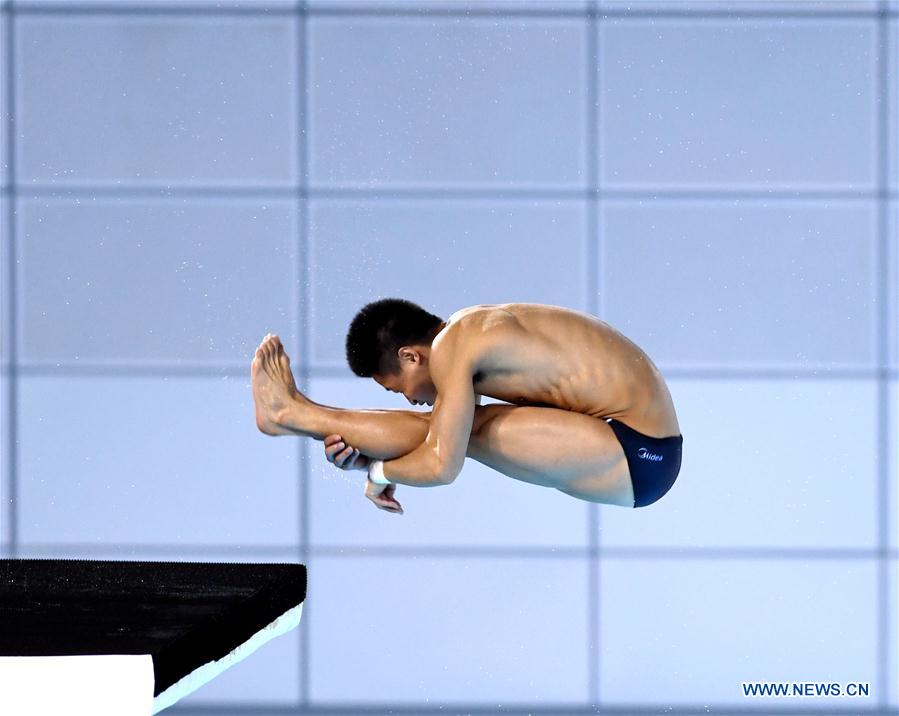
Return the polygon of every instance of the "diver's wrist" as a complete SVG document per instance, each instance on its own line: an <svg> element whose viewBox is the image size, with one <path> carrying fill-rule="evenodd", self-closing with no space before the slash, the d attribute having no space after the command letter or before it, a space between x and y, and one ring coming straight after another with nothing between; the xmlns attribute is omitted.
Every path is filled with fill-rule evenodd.
<svg viewBox="0 0 899 716"><path fill-rule="evenodd" d="M389 479L385 478L383 466L385 461L377 459L371 459L368 468L368 479L377 484L392 484Z"/></svg>

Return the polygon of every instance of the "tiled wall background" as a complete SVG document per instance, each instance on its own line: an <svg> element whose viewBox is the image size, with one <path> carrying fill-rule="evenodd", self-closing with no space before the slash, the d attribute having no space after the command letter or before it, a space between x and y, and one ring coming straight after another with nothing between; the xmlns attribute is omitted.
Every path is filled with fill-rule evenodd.
<svg viewBox="0 0 899 716"><path fill-rule="evenodd" d="M3 556L305 562L310 576L304 623L175 707L183 714L398 713L672 713L825 711L897 713L897 189L897 2L164 2L70 2L3 2L0 31L2 310L0 541ZM340 353L348 321L363 302L403 295L444 316L473 302L538 301L587 310L611 322L647 350L668 378L686 442L679 487L651 508L635 511L590 504L503 477L472 461L450 489L399 489L404 517L379 512L362 496L362 473L343 474L325 462L321 443L263 436L255 429L248 372L254 349L269 330L282 336L302 386L318 401L346 407L409 407L374 384L351 377ZM749 701L739 685L752 680L870 682L869 698Z"/></svg>

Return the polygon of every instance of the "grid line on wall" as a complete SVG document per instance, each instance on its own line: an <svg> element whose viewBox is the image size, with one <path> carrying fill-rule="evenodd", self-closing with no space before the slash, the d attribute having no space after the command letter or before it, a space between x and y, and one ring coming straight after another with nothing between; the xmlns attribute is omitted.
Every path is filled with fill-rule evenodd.
<svg viewBox="0 0 899 716"><path fill-rule="evenodd" d="M2 318L8 329L6 336L10 362L2 368L8 377L5 403L2 407L6 420L7 427L0 439L0 445L4 439L5 470L7 477L5 494L0 484L0 494L4 495L0 509L0 538L5 540L9 554L14 557L18 555L18 386L16 305L17 301L17 280L15 268L17 264L17 236L15 222L17 200L16 189L15 125L16 109L14 86L15 77L14 50L15 30L13 20L6 5L3 9L5 24L5 46L4 61L6 104L8 115L3 119L6 123L6 140L7 170L3 178L7 185L4 190L7 200L5 221L7 230L7 256Z"/></svg>
<svg viewBox="0 0 899 716"><path fill-rule="evenodd" d="M591 6L587 18L586 28L587 32L585 80L587 84L585 110L587 189L586 219L587 223L586 254L586 301L585 310L593 315L601 316L601 305L599 295L601 269L599 265L598 196L599 189L598 120L598 103L599 59L598 36L599 21L595 6ZM587 635L588 697L593 704L602 703L599 676L601 667L601 594L600 586L601 572L599 535L601 524L601 516L598 503L587 503L587 534Z"/></svg>
<svg viewBox="0 0 899 716"><path fill-rule="evenodd" d="M759 188L698 190L648 186L640 189L606 189L542 187L538 188L502 189L488 187L471 189L452 187L434 189L400 188L376 189L354 188L239 188L207 186L153 188L102 186L61 186L33 184L15 191L20 198L129 198L160 201L188 198L224 199L249 198L293 200L297 198L318 199L392 200L401 199L439 201L549 200L567 199L636 200L705 201L788 202L795 201L816 202L832 200L859 201L899 199L899 189L846 190L793 189L769 190ZM2 187L0 194L12 194L12 187Z"/></svg>
<svg viewBox="0 0 899 716"><path fill-rule="evenodd" d="M889 449L893 437L890 429L888 403L890 386L885 370L889 362L887 338L889 327L887 292L888 287L887 200L881 199L878 204L877 239L877 253L878 259L876 304L878 308L877 343L877 360L880 373L877 384L877 478L876 503L878 549L880 556L877 567L877 583L876 675L877 703L880 708L886 708L889 692L889 652L890 638L896 636L888 634L890 603L889 569L894 566L886 558L889 546ZM878 52L876 61L878 110L875 145L878 149L877 185L880 192L884 192L888 184L888 151L889 93L887 84L890 38L886 0L879 0L880 19L877 24Z"/></svg>
<svg viewBox="0 0 899 716"><path fill-rule="evenodd" d="M743 546L713 547L684 545L668 546L624 546L606 545L595 549L598 556L607 558L632 559L783 561L831 561L854 562L875 560L882 555L891 560L899 560L899 548L859 547L759 547ZM445 546L367 545L333 543L307 547L309 555L321 557L383 558L388 557L498 559L519 559L523 558L549 560L590 557L594 550L587 546L495 546L488 545L466 546L455 544ZM202 554L213 552L241 557L250 554L279 558L296 555L296 547L276 544L251 546L211 544L180 545L119 542L115 544L118 554L135 556L141 553L166 554ZM85 555L100 556L110 552L108 544L69 542L29 543L29 552L51 558L57 550Z"/></svg>
<svg viewBox="0 0 899 716"><path fill-rule="evenodd" d="M681 379L722 380L726 381L738 378L745 380L787 380L800 379L816 382L881 379L892 380L899 378L899 368L859 367L846 367L832 368L825 365L811 364L807 366L781 366L747 368L719 366L697 367L670 367L665 370L665 376ZM141 377L227 377L242 378L246 377L247 368L245 363L209 363L164 367L157 364L125 364L103 363L81 365L61 362L49 363L17 364L15 375L33 377L101 377L118 376ZM343 379L356 377L344 368L334 365L308 366L308 377L316 379ZM11 365L2 366L2 373L11 377Z"/></svg>
<svg viewBox="0 0 899 716"><path fill-rule="evenodd" d="M310 62L307 2L299 2L300 17L298 57L299 66L297 71L301 113L298 118L300 124L298 178L301 194L298 211L301 270L303 289L301 304L296 307L301 318L302 356L300 379L303 391L307 396L310 392L312 349L312 336L310 302L311 290L311 260L309 203L308 192L311 150L309 146ZM302 439L299 454L299 495L300 503L298 512L300 516L299 537L301 561L309 567L309 561L312 556L309 527L310 515L309 477L311 473L307 449L309 440ZM311 660L310 623L315 617L315 609L304 608L304 626L299 635L299 707L305 711L310 704L310 664Z"/></svg>

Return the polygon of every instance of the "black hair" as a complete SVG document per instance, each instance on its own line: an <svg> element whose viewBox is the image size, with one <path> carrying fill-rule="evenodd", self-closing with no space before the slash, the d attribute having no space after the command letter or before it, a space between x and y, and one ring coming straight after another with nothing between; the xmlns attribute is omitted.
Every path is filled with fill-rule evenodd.
<svg viewBox="0 0 899 716"><path fill-rule="evenodd" d="M444 320L410 301L398 298L385 298L365 305L352 320L346 338L346 358L353 373L360 377L372 377L374 373L395 374L399 372L398 349L405 345L429 345Z"/></svg>

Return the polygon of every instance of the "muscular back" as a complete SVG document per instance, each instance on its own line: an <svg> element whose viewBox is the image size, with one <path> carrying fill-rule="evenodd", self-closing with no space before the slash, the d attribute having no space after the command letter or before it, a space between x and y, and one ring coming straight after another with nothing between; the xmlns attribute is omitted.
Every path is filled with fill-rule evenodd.
<svg viewBox="0 0 899 716"><path fill-rule="evenodd" d="M462 347L473 363L473 385L475 393L520 405L550 406L582 413L600 418L613 417L648 435L659 437L679 434L680 430L670 394L660 372L643 350L610 325L592 315L561 307L532 303L478 304L455 312L430 347L435 354L444 346Z"/></svg>

